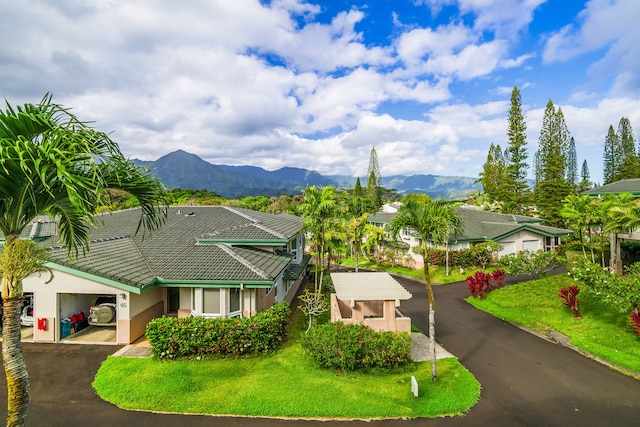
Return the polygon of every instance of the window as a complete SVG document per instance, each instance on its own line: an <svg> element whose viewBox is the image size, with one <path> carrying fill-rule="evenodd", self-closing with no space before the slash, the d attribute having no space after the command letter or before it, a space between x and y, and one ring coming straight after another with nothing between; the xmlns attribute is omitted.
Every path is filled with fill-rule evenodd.
<svg viewBox="0 0 640 427"><path fill-rule="evenodd" d="M241 291L239 288L230 288L229 291L229 315L239 314L241 309L240 305Z"/></svg>
<svg viewBox="0 0 640 427"><path fill-rule="evenodd" d="M220 302L220 289L210 288L203 288L202 299L202 313L205 315L221 315Z"/></svg>

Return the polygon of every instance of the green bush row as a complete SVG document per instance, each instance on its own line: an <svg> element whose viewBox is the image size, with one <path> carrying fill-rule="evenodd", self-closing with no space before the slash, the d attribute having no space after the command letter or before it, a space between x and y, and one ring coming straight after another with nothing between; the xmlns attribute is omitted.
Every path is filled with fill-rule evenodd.
<svg viewBox="0 0 640 427"><path fill-rule="evenodd" d="M250 318L228 318L224 319L197 317L178 318L174 317L164 317L155 319L148 323L146 330L146 336L149 340L153 354L160 359L168 359L233 355L253 355L266 353L274 351L281 343L285 335L290 312L289 306L285 303L280 303Z"/></svg>
<svg viewBox="0 0 640 427"><path fill-rule="evenodd" d="M377 332L361 324L345 324L341 322L330 322L312 329L302 337L301 343L304 349L320 367L324 368L348 370L373 369L387 369L400 366L410 361L411 341L410 334L403 332Z"/></svg>

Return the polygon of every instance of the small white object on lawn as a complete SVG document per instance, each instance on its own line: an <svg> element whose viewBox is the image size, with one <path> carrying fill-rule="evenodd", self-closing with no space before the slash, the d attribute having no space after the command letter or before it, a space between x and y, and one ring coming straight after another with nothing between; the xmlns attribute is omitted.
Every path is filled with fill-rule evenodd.
<svg viewBox="0 0 640 427"><path fill-rule="evenodd" d="M415 376L411 376L411 389L415 397L418 397L419 392L417 380L416 380Z"/></svg>

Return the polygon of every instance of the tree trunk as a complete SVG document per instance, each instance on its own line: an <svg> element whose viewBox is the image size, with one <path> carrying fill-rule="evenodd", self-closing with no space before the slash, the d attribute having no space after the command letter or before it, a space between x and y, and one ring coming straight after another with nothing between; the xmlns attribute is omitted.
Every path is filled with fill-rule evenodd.
<svg viewBox="0 0 640 427"><path fill-rule="evenodd" d="M435 300L430 280L429 267L426 257L423 255L423 266L425 278L425 284L428 296L429 304L429 338L430 340L429 351L432 364L432 380L437 381L436 356L436 343L435 338L436 334L435 329ZM423 254L427 252L423 250Z"/></svg>
<svg viewBox="0 0 640 427"><path fill-rule="evenodd" d="M3 314L2 347L3 361L6 377L8 402L7 403L7 415L6 426L24 426L26 422L26 417L29 400L29 394L30 384L21 346L21 333L20 316L22 307L23 295L9 298L3 300Z"/></svg>

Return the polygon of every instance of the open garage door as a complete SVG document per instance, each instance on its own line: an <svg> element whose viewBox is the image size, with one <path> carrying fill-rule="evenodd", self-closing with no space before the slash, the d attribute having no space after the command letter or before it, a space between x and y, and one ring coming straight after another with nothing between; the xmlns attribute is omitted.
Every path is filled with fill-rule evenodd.
<svg viewBox="0 0 640 427"><path fill-rule="evenodd" d="M116 344L117 340L117 314L116 295L92 294L68 294L60 293L59 298L59 342L71 343Z"/></svg>
<svg viewBox="0 0 640 427"><path fill-rule="evenodd" d="M34 305L34 294L29 292L25 292L24 295L23 306L21 310L20 320L21 328L21 341L26 342L34 342Z"/></svg>

